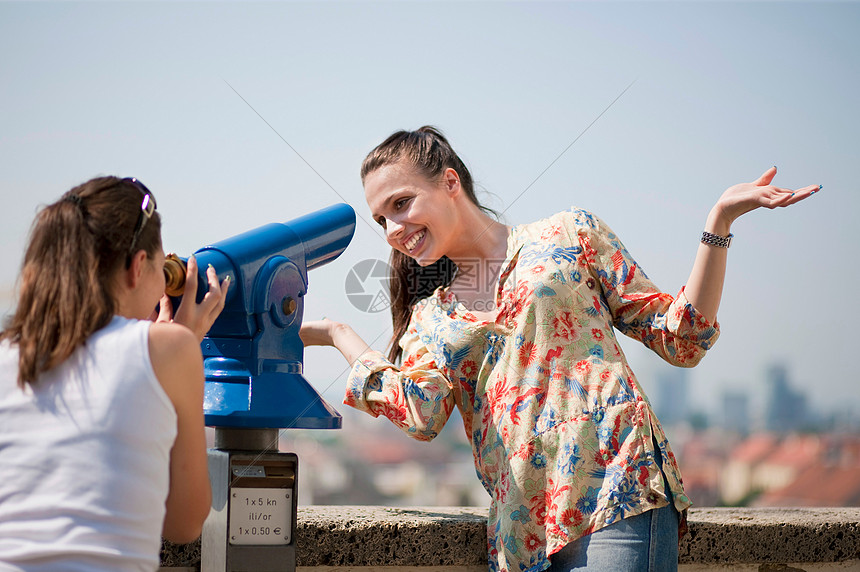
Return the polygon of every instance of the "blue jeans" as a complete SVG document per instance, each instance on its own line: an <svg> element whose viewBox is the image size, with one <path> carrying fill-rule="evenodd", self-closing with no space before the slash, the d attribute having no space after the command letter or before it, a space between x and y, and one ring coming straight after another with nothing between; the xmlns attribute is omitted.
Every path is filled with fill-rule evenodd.
<svg viewBox="0 0 860 572"><path fill-rule="evenodd" d="M675 572L678 566L678 538L679 514L671 503L665 507L653 510L625 519L572 542L550 557L551 565L547 572L566 572L577 570L624 572Z"/></svg>
<svg viewBox="0 0 860 572"><path fill-rule="evenodd" d="M547 572L567 572L578 570L609 572L676 572L678 565L678 537L680 516L674 506L672 496L664 473L663 482L670 505L624 519L570 543L550 557L551 565ZM663 462L660 450L654 440L656 465L662 469Z"/></svg>

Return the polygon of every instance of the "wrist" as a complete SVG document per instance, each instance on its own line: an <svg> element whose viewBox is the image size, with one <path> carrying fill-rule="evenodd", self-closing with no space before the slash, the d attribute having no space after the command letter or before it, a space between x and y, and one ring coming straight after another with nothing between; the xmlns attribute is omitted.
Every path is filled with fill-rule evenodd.
<svg viewBox="0 0 860 572"><path fill-rule="evenodd" d="M718 203L711 210L708 216L703 230L713 234L725 237L731 233L731 227L733 219L729 217Z"/></svg>
<svg viewBox="0 0 860 572"><path fill-rule="evenodd" d="M352 328L348 324L340 323L334 323L331 328L332 345L337 348L352 366L359 357L371 349Z"/></svg>
<svg viewBox="0 0 860 572"><path fill-rule="evenodd" d="M328 333L332 346L339 347L339 342L342 344L345 340L349 339L350 335L353 334L352 328L347 323L331 322L328 329Z"/></svg>

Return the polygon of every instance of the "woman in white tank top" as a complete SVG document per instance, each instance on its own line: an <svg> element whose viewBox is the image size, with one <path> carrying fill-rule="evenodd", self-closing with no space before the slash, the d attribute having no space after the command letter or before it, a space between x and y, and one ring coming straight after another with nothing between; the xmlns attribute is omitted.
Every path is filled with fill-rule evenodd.
<svg viewBox="0 0 860 572"><path fill-rule="evenodd" d="M161 536L178 543L197 539L209 510L211 493L208 477L202 403L204 382L200 342L222 309L228 281L220 283L212 267L207 272L209 291L199 305L187 296L173 317L165 291L159 216L152 193L135 178L100 177L80 185L38 212L22 267L16 311L0 334L0 571L79 571L157 570ZM188 263L187 287L196 292L197 268L192 258ZM153 311L161 299L160 313Z"/></svg>

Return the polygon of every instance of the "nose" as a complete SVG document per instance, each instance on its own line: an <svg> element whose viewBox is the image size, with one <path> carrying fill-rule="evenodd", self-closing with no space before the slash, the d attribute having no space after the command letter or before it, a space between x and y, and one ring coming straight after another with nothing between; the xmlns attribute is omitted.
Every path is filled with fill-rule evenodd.
<svg viewBox="0 0 860 572"><path fill-rule="evenodd" d="M403 234L405 226L397 221L386 218L386 223L385 228L387 237L389 241L396 240L399 236Z"/></svg>

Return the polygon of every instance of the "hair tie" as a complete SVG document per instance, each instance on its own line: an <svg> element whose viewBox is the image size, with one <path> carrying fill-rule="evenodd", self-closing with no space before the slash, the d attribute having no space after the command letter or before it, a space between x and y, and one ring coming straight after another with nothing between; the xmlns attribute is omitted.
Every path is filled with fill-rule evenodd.
<svg viewBox="0 0 860 572"><path fill-rule="evenodd" d="M83 199L78 195L73 193L65 196L63 200L75 204L79 208L83 209Z"/></svg>

